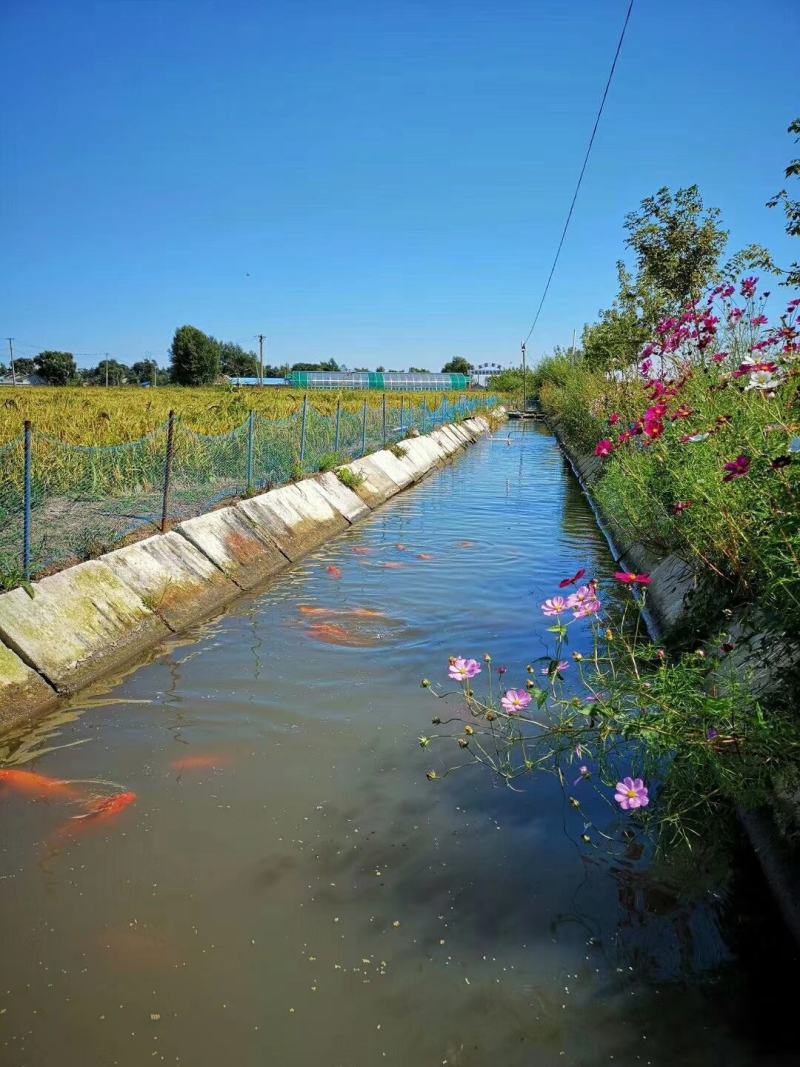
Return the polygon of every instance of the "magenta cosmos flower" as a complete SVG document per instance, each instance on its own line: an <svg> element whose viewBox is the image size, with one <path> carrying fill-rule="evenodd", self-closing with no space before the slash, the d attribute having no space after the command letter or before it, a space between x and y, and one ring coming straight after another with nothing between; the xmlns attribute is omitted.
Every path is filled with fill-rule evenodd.
<svg viewBox="0 0 800 1067"><path fill-rule="evenodd" d="M647 585L651 584L651 576L648 574L638 574L631 572L616 572L614 576L616 580L624 584L628 584Z"/></svg>
<svg viewBox="0 0 800 1067"><path fill-rule="evenodd" d="M607 439L602 439L597 444L595 450L595 455L599 457L607 457L613 452L614 448L613 440Z"/></svg>
<svg viewBox="0 0 800 1067"><path fill-rule="evenodd" d="M724 465L724 469L727 473L723 477L723 482L729 482L743 476L747 475L750 471L751 461L748 455L741 453L735 460Z"/></svg>
<svg viewBox="0 0 800 1067"><path fill-rule="evenodd" d="M541 605L541 609L544 614L548 616L556 616L561 614L567 610L569 606L568 602L564 597L556 596L549 598Z"/></svg>
<svg viewBox="0 0 800 1067"><path fill-rule="evenodd" d="M508 690L502 698L501 703L504 710L509 714L520 713L530 704L532 699L529 693L525 690Z"/></svg>
<svg viewBox="0 0 800 1067"><path fill-rule="evenodd" d="M614 799L624 811L635 810L645 807L649 804L648 789L641 778L624 777L615 787L616 791Z"/></svg>
<svg viewBox="0 0 800 1067"><path fill-rule="evenodd" d="M481 668L477 661L473 659L465 659L461 657L457 657L449 666L448 674L451 679L459 681L466 681L472 678L480 672Z"/></svg>

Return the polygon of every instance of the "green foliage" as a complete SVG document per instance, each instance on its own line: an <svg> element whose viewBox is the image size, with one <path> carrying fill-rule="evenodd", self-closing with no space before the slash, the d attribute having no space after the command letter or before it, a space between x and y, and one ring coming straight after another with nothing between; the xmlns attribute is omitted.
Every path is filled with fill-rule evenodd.
<svg viewBox="0 0 800 1067"><path fill-rule="evenodd" d="M401 444L397 443L388 445L388 449L397 459L401 459L405 458L407 454L406 449L403 448Z"/></svg>
<svg viewBox="0 0 800 1067"><path fill-rule="evenodd" d="M453 373L469 375L472 369L471 364L463 357L454 357L445 364L442 369L442 373Z"/></svg>
<svg viewBox="0 0 800 1067"><path fill-rule="evenodd" d="M32 374L35 372L35 367L34 360L26 357L15 358L14 365L16 375L20 376L24 376Z"/></svg>
<svg viewBox="0 0 800 1067"><path fill-rule="evenodd" d="M323 472L333 471L339 466L346 461L346 457L340 452L325 453L318 457L317 462L317 467L318 471Z"/></svg>
<svg viewBox="0 0 800 1067"><path fill-rule="evenodd" d="M176 330L170 350L171 362L171 371L174 382L181 385L196 386L208 384L214 381L220 373L220 357L218 344L196 327L185 325Z"/></svg>
<svg viewBox="0 0 800 1067"><path fill-rule="evenodd" d="M303 362L292 364L291 371L318 371L337 372L341 369L338 364L333 358L329 360L316 363Z"/></svg>
<svg viewBox="0 0 800 1067"><path fill-rule="evenodd" d="M359 471L354 471L347 467L341 467L336 470L336 474L341 483L348 488L354 490L365 481L365 475Z"/></svg>
<svg viewBox="0 0 800 1067"><path fill-rule="evenodd" d="M792 200L784 188L767 202L768 207L782 206L786 220L786 232L791 236L800 236L800 200ZM784 284L791 286L800 286L800 261L795 261L785 272ZM800 159L795 159L790 161L785 171L785 178L800 178ZM789 125L788 132L798 135L794 140L800 143L800 118L796 118Z"/></svg>
<svg viewBox="0 0 800 1067"><path fill-rule="evenodd" d="M131 369L124 364L114 359L102 360L96 367L81 372L81 378L89 384L100 385L118 386L128 383L131 379Z"/></svg>
<svg viewBox="0 0 800 1067"><path fill-rule="evenodd" d="M212 342L217 346L219 356L221 373L233 377L256 377L259 373L259 362L255 352L247 351L239 345L231 342L221 342L211 337Z"/></svg>
<svg viewBox="0 0 800 1067"><path fill-rule="evenodd" d="M49 385L65 385L77 375L77 369L73 353L46 350L36 356L34 362L36 371Z"/></svg>

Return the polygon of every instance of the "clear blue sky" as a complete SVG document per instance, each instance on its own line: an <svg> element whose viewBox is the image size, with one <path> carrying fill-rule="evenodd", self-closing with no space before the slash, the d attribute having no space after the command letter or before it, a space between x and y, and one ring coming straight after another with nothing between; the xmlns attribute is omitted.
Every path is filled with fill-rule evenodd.
<svg viewBox="0 0 800 1067"><path fill-rule="evenodd" d="M41 346L71 350L88 366L104 352L128 362L150 352L164 362L174 327L186 322L249 347L263 330L271 363L333 357L352 365L440 368L445 359L516 361L547 274L627 5L626 0L391 0L228 2L153 0L110 2L5 0L0 19L3 76L0 187L4 284L0 293L0 336L15 335L20 355L33 355ZM707 203L722 207L734 247L760 240L784 262L795 256L778 211L764 208L795 149L785 127L800 111L797 0L764 0L758 5L728 0L637 0L622 56L559 269L531 347L536 353L565 342L613 298L624 214L660 186L699 184Z"/></svg>

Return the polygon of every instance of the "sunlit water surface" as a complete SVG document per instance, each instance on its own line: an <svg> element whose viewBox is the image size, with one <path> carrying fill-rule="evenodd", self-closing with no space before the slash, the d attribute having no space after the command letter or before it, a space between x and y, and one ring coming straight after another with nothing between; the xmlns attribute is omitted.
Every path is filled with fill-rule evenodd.
<svg viewBox="0 0 800 1067"><path fill-rule="evenodd" d="M448 655L492 653L511 684L524 684L524 666L549 648L539 603L579 566L608 579L614 563L580 490L547 432L527 427L478 444L455 463L403 494L223 616L177 639L143 664L6 744L0 755L13 759L43 753L18 767L63 779L103 779L135 792L138 801L108 820L74 822L72 801L0 791L0 1063L7 1067L221 1063L363 1067L374 1064L421 1065L774 1064L795 1063L788 990L780 973L793 959L765 889L750 870L696 898L665 887L633 857L611 861L576 846L581 828L556 781L546 778L514 794L473 768L432 784L424 776L438 755L416 745L439 708L418 684L423 675L444 681Z"/></svg>

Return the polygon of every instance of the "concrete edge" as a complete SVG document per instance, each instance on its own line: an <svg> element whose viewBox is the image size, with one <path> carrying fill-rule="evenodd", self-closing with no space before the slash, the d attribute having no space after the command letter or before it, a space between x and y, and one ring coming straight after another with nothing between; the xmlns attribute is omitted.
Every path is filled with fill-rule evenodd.
<svg viewBox="0 0 800 1067"><path fill-rule="evenodd" d="M399 442L402 458L387 448L343 466L355 476L364 475L363 481L349 489L334 473L318 474L180 523L173 531L118 549L32 583L33 598L20 588L0 595L0 730L13 728L52 708L59 700L131 662L165 638L219 612L241 592L265 583L270 577L370 513L375 508L457 455L466 445L489 431L490 423L481 416Z"/></svg>

